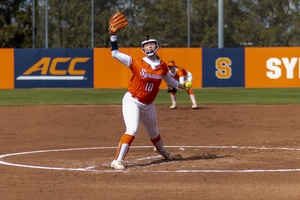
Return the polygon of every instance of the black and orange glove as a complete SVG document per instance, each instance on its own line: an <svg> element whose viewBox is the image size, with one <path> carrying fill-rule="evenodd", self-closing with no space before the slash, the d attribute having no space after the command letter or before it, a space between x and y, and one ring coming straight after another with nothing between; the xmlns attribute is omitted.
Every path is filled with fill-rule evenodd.
<svg viewBox="0 0 300 200"><path fill-rule="evenodd" d="M174 87L168 85L167 92L171 93L170 92L176 93L177 91L178 90Z"/></svg>

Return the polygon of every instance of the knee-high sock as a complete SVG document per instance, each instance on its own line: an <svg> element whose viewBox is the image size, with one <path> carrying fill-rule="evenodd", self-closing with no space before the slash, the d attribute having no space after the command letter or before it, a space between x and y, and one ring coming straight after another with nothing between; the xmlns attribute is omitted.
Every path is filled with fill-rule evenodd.
<svg viewBox="0 0 300 200"><path fill-rule="evenodd" d="M151 140L151 141L158 151L158 152L163 153L165 152L165 149L162 142L160 135L159 134L156 138L152 139Z"/></svg>
<svg viewBox="0 0 300 200"><path fill-rule="evenodd" d="M170 92L170 94L171 100L173 105L176 105L176 93L172 92Z"/></svg>
<svg viewBox="0 0 300 200"><path fill-rule="evenodd" d="M193 90L189 89L191 90L187 90L188 96L189 94L190 99L194 105L196 102L196 100Z"/></svg>
<svg viewBox="0 0 300 200"><path fill-rule="evenodd" d="M121 138L119 144L115 159L120 161L125 159L126 156L129 150L131 144L135 137L131 135L125 133Z"/></svg>

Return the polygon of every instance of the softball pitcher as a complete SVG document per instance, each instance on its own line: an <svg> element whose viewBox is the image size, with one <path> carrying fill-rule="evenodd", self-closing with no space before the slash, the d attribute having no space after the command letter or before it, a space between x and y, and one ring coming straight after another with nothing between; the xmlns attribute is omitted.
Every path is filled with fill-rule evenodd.
<svg viewBox="0 0 300 200"><path fill-rule="evenodd" d="M154 39L149 39L149 37L141 43L142 51L145 55L145 57L141 58L132 57L118 51L117 36L114 34L110 36L111 46L111 55L130 69L132 73L131 81L129 87L122 100L122 113L126 128L125 134L120 139L115 159L111 163L112 168L120 170L125 168L123 161L129 150L131 144L136 136L140 120L142 123L151 141L161 155L167 160L174 160L174 156L165 149L158 129L158 125L154 101L159 90L160 85L163 79L168 85L178 88L187 89L173 78L168 71L167 64L159 59L156 53L159 48L158 40Z"/></svg>

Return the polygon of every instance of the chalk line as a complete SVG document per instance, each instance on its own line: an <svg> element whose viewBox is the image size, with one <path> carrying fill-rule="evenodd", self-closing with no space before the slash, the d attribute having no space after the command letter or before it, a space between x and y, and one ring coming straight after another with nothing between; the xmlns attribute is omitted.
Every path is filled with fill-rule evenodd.
<svg viewBox="0 0 300 200"><path fill-rule="evenodd" d="M106 170L101 170L95 169L94 170L95 166L91 166L82 168L57 167L41 166L29 165L6 162L3 159L8 157L25 155L28 154L33 154L53 152L72 151L96 150L107 149L115 149L118 147L89 147L85 148L74 148L62 149L42 150L22 152L13 153L0 155L0 164L5 165L17 167L29 168L36 169L53 170L70 171L76 171L91 172L104 173L127 172L125 173L131 172L130 169L120 170L114 170L110 169ZM300 172L300 167L295 169L249 169L245 170L241 169L233 170L224 170L220 169L214 170L210 169L204 170L146 170L141 170L138 172L153 173L250 173L283 172ZM246 146L164 146L167 148L200 148L223 149L245 149L268 150L273 150L294 151L300 151L300 148L275 147L268 147L262 146L264 147ZM136 161L143 160L147 160L159 157L157 156L151 156L147 157L135 159ZM153 146L131 146L131 148L153 148ZM173 162L169 162L170 164Z"/></svg>

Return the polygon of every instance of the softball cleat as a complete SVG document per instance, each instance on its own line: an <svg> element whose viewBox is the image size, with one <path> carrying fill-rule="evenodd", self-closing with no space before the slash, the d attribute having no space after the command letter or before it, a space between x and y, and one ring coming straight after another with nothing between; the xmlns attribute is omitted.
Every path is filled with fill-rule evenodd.
<svg viewBox="0 0 300 200"><path fill-rule="evenodd" d="M177 109L177 108L176 104L172 104L170 108L171 109Z"/></svg>
<svg viewBox="0 0 300 200"><path fill-rule="evenodd" d="M113 160L111 163L111 167L117 170L121 170L125 169L125 167L122 162L123 161Z"/></svg>
<svg viewBox="0 0 300 200"><path fill-rule="evenodd" d="M198 109L197 103L193 103L192 107L190 108L194 109Z"/></svg>
<svg viewBox="0 0 300 200"><path fill-rule="evenodd" d="M163 156L166 160L175 160L174 156L172 154L165 150L165 152L160 154Z"/></svg>

